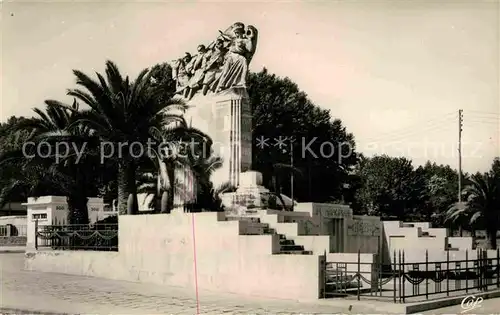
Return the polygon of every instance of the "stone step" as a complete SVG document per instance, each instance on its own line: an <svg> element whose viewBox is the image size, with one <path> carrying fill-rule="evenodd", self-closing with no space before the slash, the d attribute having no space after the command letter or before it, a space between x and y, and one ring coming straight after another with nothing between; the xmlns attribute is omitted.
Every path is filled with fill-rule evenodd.
<svg viewBox="0 0 500 315"><path fill-rule="evenodd" d="M281 252L275 254L279 255L311 255L314 253L311 251L307 251L303 250L305 251L279 251Z"/></svg>
<svg viewBox="0 0 500 315"><path fill-rule="evenodd" d="M265 226L264 230L264 234L276 234L276 230L272 228L267 227L267 229Z"/></svg>
<svg viewBox="0 0 500 315"><path fill-rule="evenodd" d="M261 223L260 218L255 217L251 217L233 216L227 216L226 219L226 221L247 221L257 223Z"/></svg>
<svg viewBox="0 0 500 315"><path fill-rule="evenodd" d="M295 245L295 242L292 240L288 240L290 239L282 238L284 239L280 239L280 245Z"/></svg>
<svg viewBox="0 0 500 315"><path fill-rule="evenodd" d="M304 251L304 247L300 245L296 245L294 244L292 245L281 245L281 251Z"/></svg>
<svg viewBox="0 0 500 315"><path fill-rule="evenodd" d="M357 288L358 286L358 280L351 279L347 281L327 281L325 286L328 291L339 288L345 289L350 288ZM362 285L359 286L362 287Z"/></svg>
<svg viewBox="0 0 500 315"><path fill-rule="evenodd" d="M352 280L354 276L352 275L340 274L331 274L327 273L326 276L326 278L331 280L333 281L337 280L342 281L348 281Z"/></svg>

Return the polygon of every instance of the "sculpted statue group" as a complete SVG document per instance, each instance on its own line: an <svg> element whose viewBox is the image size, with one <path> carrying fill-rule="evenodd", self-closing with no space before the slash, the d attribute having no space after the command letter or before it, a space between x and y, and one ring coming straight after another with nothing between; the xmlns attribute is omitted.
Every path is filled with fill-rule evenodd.
<svg viewBox="0 0 500 315"><path fill-rule="evenodd" d="M245 27L244 23L236 22L224 32L219 31L219 36L209 46L201 45L197 46L197 54L193 56L188 52L181 58L175 61L172 67L173 71L172 75L174 80L176 80L176 93L183 95L187 100L191 99L200 89L204 96L209 92L216 93L234 87L246 87L246 79L248 72L248 66L255 52L256 48L258 33L257 29L253 26L249 25Z"/></svg>

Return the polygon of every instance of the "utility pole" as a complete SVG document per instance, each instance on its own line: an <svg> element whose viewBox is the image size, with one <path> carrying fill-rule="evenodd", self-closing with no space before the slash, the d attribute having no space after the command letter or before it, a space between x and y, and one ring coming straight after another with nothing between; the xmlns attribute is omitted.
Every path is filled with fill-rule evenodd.
<svg viewBox="0 0 500 315"><path fill-rule="evenodd" d="M460 203L462 200L462 147L462 142L463 120L463 110L459 108L458 115L458 123L459 127L458 132L458 202Z"/></svg>
<svg viewBox="0 0 500 315"><path fill-rule="evenodd" d="M290 138L290 144L291 148L290 152L291 158L291 193L292 205L291 210L294 211L294 166L293 147L294 139L292 138Z"/></svg>

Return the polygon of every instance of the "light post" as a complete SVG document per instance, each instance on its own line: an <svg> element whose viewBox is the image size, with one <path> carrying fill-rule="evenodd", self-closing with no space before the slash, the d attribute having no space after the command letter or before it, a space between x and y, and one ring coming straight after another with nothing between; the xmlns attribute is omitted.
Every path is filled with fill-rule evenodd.
<svg viewBox="0 0 500 315"><path fill-rule="evenodd" d="M350 187L351 186L347 183L343 183L342 188L343 188L342 191L342 202L343 204L347 204L345 200L345 195L347 191Z"/></svg>

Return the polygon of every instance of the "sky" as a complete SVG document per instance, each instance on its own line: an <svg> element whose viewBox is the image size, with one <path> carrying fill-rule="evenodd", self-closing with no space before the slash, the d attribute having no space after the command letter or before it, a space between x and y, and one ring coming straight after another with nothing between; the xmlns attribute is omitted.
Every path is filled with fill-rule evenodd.
<svg viewBox="0 0 500 315"><path fill-rule="evenodd" d="M1 9L1 89L0 122L13 115L31 116L33 107L40 107L47 98L71 102L65 94L67 88L74 87L73 68L89 74L103 71L105 61L109 59L117 63L122 72L135 76L144 68L177 58L187 51L194 53L198 44L211 42L223 30L237 21L256 26L259 31L259 43L250 67L251 71L260 71L264 66L271 73L294 80L315 104L330 111L333 118L341 119L349 132L354 134L358 150L367 155L386 154L411 158L416 166L429 160L458 167L458 110L463 108L462 165L465 172L486 171L495 157L500 155L500 2L475 0L399 1L281 1L257 2L229 1L219 2L187 1L128 1L3 1Z"/></svg>

